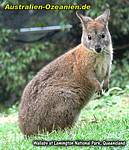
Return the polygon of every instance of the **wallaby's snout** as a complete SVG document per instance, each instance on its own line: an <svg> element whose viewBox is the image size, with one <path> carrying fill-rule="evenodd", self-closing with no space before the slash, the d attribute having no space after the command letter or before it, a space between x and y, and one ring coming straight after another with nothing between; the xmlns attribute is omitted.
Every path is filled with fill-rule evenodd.
<svg viewBox="0 0 129 150"><path fill-rule="evenodd" d="M101 46L99 45L95 45L95 50L98 54L99 53L101 52Z"/></svg>

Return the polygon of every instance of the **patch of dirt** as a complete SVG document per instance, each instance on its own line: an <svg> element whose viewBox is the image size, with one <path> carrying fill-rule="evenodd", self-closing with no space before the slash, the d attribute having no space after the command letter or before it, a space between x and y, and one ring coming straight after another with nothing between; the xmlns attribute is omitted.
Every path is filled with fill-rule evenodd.
<svg viewBox="0 0 129 150"><path fill-rule="evenodd" d="M14 115L16 116L12 115L10 115L6 117L5 116L1 116L0 119L0 124L3 123L3 124L6 123L13 123L18 122L18 116Z"/></svg>
<svg viewBox="0 0 129 150"><path fill-rule="evenodd" d="M123 97L122 102L122 106L124 107L128 107L129 105L129 95L125 96L127 97Z"/></svg>

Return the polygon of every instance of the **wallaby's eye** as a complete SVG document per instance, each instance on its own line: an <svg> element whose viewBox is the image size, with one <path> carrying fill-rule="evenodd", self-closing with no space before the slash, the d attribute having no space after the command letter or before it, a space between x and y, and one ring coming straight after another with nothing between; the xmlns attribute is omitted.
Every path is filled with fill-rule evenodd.
<svg viewBox="0 0 129 150"><path fill-rule="evenodd" d="M105 34L102 34L101 37L104 38L105 38Z"/></svg>
<svg viewBox="0 0 129 150"><path fill-rule="evenodd" d="M89 34L88 36L88 40L91 40L91 36Z"/></svg>

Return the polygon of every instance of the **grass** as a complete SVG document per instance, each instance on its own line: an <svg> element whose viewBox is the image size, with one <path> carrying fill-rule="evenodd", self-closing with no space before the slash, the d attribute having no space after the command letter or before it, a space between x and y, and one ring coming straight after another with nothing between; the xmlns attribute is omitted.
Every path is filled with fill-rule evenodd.
<svg viewBox="0 0 129 150"><path fill-rule="evenodd" d="M11 108L5 113L0 114L0 150L33 150L31 149L38 150L40 149L45 150L51 150L55 149L58 150L63 149L76 150L80 149L85 150L129 150L129 87L128 87L124 90L117 88L113 88L107 93L105 93L103 97L92 100L89 103L82 111L78 121L75 126L71 129L67 129L64 131L54 131L51 133L47 133L43 134L33 137L27 139L23 137L23 136L18 126L17 117L17 108L15 107ZM63 140L61 141L67 140L71 141L72 140L94 140L98 141L107 140L124 140L127 142L126 146L91 146L37 146L33 146L32 141L34 140Z"/></svg>

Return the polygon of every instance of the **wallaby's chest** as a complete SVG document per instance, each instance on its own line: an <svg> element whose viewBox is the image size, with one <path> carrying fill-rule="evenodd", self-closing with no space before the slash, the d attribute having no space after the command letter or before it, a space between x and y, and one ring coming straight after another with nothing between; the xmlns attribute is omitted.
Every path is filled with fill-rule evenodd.
<svg viewBox="0 0 129 150"><path fill-rule="evenodd" d="M110 66L111 62L110 57L108 56L100 56L96 58L95 61L94 69L98 80L101 82L103 81L106 75L109 71Z"/></svg>

